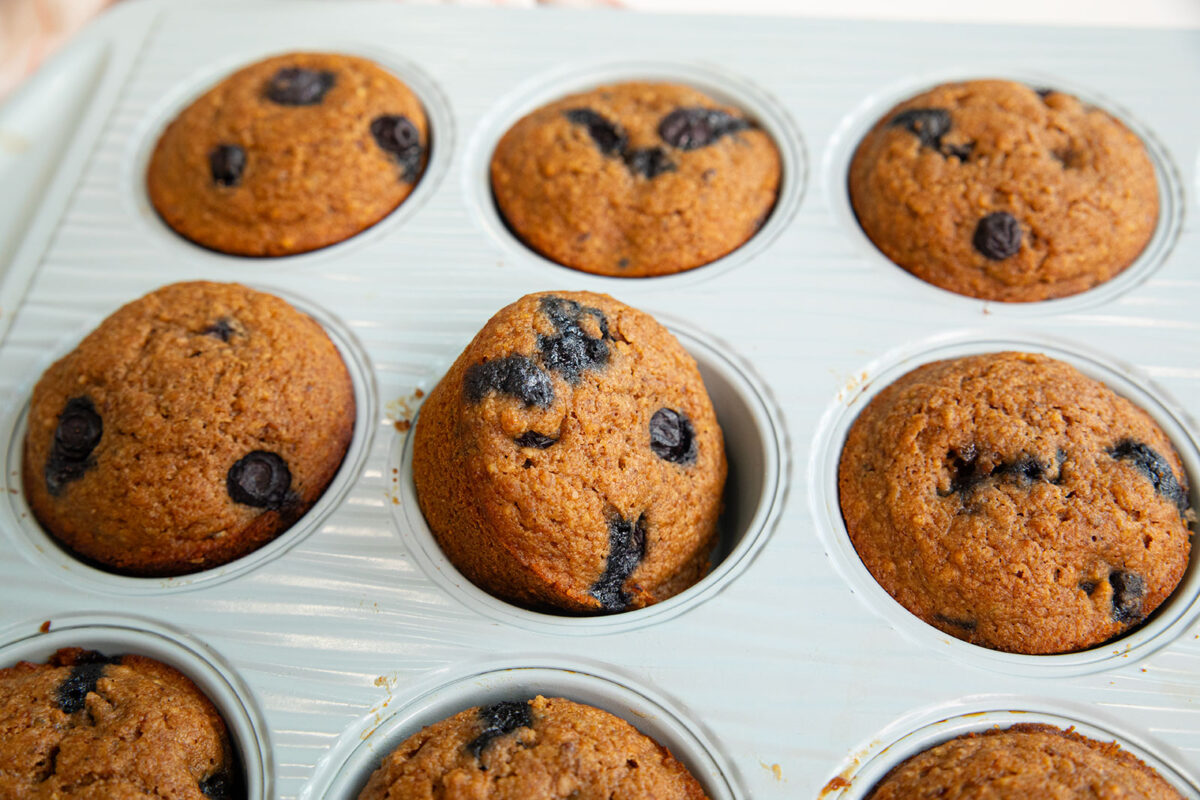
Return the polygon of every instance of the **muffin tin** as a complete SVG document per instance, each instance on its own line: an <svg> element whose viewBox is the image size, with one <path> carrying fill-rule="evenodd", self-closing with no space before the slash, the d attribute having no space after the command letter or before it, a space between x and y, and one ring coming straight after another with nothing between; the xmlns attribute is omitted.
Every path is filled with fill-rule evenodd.
<svg viewBox="0 0 1200 800"><path fill-rule="evenodd" d="M262 773L253 797L348 797L389 745L439 714L513 693L555 692L604 706L673 747L715 798L862 797L879 766L913 742L949 739L961 724L1003 724L1010 716L1059 718L1151 757L1187 797L1200 797L1200 591L1197 561L1166 608L1136 633L1083 654L1007 658L946 638L905 617L860 574L839 522L832 465L852 414L892 375L939 354L1019 346L1068 359L1140 402L1167 427L1189 470L1194 502L1200 482L1199 231L1189 207L1196 199L1200 111L1190 100L1200 79L1197 32L917 24L656 16L598 11L528 13L349 1L335 5L225 0L197 5L145 0L120 4L0 109L0 128L42 143L22 167L7 157L6 240L0 242L0 385L6 502L0 503L0 653L6 662L50 652L65 629L85 620L174 637L216 664L251 720L238 743L259 748ZM415 505L405 458L418 404L490 315L525 292L551 289L596 289L656 315L699 360L727 436L731 470L721 563L705 581L659 607L612 617L580 619L523 612L477 594L432 548ZM29 391L43 369L116 307L164 283L194 278L237 280L284 295L320 319L349 358L363 414L324 516L220 574L127 583L88 574L30 527L16 467ZM983 75L1016 78L1071 91L1114 112L1146 139L1159 172L1165 207L1156 240L1136 266L1105 287L1060 301L1011 307L948 295L890 264L865 240L848 208L845 169L858 136L893 100L944 80ZM714 264L668 278L625 280L585 275L550 264L513 241L489 205L486 159L508 122L546 98L627 77L667 78L694 84L748 110L777 138L784 156L783 194L767 225L747 246ZM359 237L307 255L256 261L204 251L175 236L153 215L141 184L147 151L172 115L233 68L271 54L303 48L374 57L421 96L431 119L433 153L421 184L396 213Z"/></svg>

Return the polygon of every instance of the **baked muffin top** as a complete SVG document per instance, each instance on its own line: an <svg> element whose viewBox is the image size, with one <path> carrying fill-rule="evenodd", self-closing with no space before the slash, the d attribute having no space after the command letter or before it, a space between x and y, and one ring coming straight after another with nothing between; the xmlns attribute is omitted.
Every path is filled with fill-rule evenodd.
<svg viewBox="0 0 1200 800"><path fill-rule="evenodd" d="M1065 93L997 79L944 84L904 101L887 113L861 141L850 167L849 194L863 231L888 258L927 282L959 294L1007 302L1037 301L1077 294L1112 278L1131 264L1144 249L1157 224L1159 206L1156 174L1142 142L1116 118Z"/></svg>
<svg viewBox="0 0 1200 800"><path fill-rule="evenodd" d="M252 64L227 77L186 108L164 131L152 155L146 181L152 204L169 226L197 244L226 253L250 256L280 256L305 252L339 242L373 225L409 196L424 169L430 146L428 124L419 100L401 80L365 58L321 53L289 53Z"/></svg>
<svg viewBox="0 0 1200 800"><path fill-rule="evenodd" d="M1028 798L1084 798L1164 800L1181 800L1181 795L1150 767L1112 742L1101 742L1045 724L1019 724L1010 727L966 734L928 749L902 762L878 783L867 796L867 800L894 800L935 797L945 800L1024 800Z"/></svg>
<svg viewBox="0 0 1200 800"><path fill-rule="evenodd" d="M597 274L627 277L666 275L707 264L736 249L756 233L773 209L780 182L781 163L777 148L768 134L736 107L725 105L688 86L636 82L605 86L558 100L528 114L504 134L491 159L491 184L500 213L514 233L536 251L565 266Z"/></svg>
<svg viewBox="0 0 1200 800"><path fill-rule="evenodd" d="M696 780L670 752L623 720L597 708L561 699L538 696L526 702L514 701L468 709L428 727L413 735L386 757L359 796L359 800L425 798L503 800L701 800L707 796Z"/></svg>
<svg viewBox="0 0 1200 800"><path fill-rule="evenodd" d="M109 656L75 647L58 650L46 665L21 662L0 672L0 796L7 798L119 798L123 800L235 800L245 796L241 773L233 754L226 726L216 709L188 678L165 664L140 655Z"/></svg>
<svg viewBox="0 0 1200 800"><path fill-rule="evenodd" d="M1172 593L1187 567L1190 548L1188 478L1170 440L1144 411L1069 365L1041 355L1009 352L969 356L922 365L881 390L853 423L839 463L840 505L850 538L865 566L885 590L916 616L950 635L993 649L1029 654L1070 652L1099 644L1139 624Z"/></svg>
<svg viewBox="0 0 1200 800"><path fill-rule="evenodd" d="M26 498L42 526L71 552L108 570L135 575L174 575L215 567L261 546L287 528L319 498L341 464L353 431L355 411L354 387L340 354L321 326L277 297L234 284L195 282L165 286L119 309L42 375L32 394L22 473Z"/></svg>

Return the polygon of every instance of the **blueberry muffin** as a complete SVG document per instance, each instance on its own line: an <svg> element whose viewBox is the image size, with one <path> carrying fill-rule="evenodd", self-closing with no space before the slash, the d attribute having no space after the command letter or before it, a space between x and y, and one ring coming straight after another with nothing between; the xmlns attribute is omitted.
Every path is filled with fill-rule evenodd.
<svg viewBox="0 0 1200 800"><path fill-rule="evenodd" d="M501 800L701 800L707 796L693 776L664 748L623 720L598 709L566 700L539 696L529 701L502 702L486 707L469 709L419 731L386 757L359 796L359 800L412 800L435 797Z"/></svg>
<svg viewBox="0 0 1200 800"><path fill-rule="evenodd" d="M528 295L497 313L467 347L423 404L415 430L413 470L421 509L444 553L467 578L493 595L527 607L588 613L620 611L659 602L689 587L707 573L727 471L722 436L695 362L671 335L650 316L600 294L563 292Z"/></svg>
<svg viewBox="0 0 1200 800"><path fill-rule="evenodd" d="M164 131L151 157L146 180L150 199L160 216L179 234L207 248L243 256L279 256L311 251L346 239L377 223L408 197L420 177L429 151L429 131L421 103L404 83L371 61L351 56L314 53L291 53L252 64L227 77L184 110Z"/></svg>
<svg viewBox="0 0 1200 800"><path fill-rule="evenodd" d="M534 250L565 266L602 275L637 277L671 274L707 264L736 249L754 235L773 209L780 182L780 156L772 139L738 109L720 103L693 88L663 83L626 83L599 88L555 101L518 121L499 141L491 162L491 184L499 210L511 230Z"/></svg>
<svg viewBox="0 0 1200 800"><path fill-rule="evenodd" d="M943 289L981 299L1011 302L1037 301L1077 294L1108 280L1129 266L1144 249L1157 224L1159 203L1155 171L1141 141L1116 118L1067 94L1006 81L991 80L944 84L905 101L887 113L859 144L849 171L850 198L864 232L888 258L920 278Z"/></svg>
<svg viewBox="0 0 1200 800"><path fill-rule="evenodd" d="M0 670L0 794L4 798L110 798L158 800L234 800L247 796L224 721L212 704L189 679L171 667L139 655L110 656L73 647L57 651L47 664L24 662Z"/></svg>
<svg viewBox="0 0 1200 800"><path fill-rule="evenodd" d="M1028 798L1090 798L1156 800L1182 800L1182 796L1149 766L1113 743L1101 742L1045 724L1020 724L1004 729L990 729L980 733L970 733L932 747L904 761L885 776L867 796L867 800L894 800L935 797L945 800L1024 800Z"/></svg>
<svg viewBox="0 0 1200 800"><path fill-rule="evenodd" d="M1067 364L1040 355L1011 352L970 356L922 365L883 389L861 413L850 430L839 464L840 507L852 542L869 572L904 608L945 633L984 647L1025 654L1064 653L1097 645L1136 627L1170 595L1183 576L1189 560L1191 512L1186 472L1170 440L1145 412Z"/></svg>
<svg viewBox="0 0 1200 800"><path fill-rule="evenodd" d="M349 374L335 346L319 324L278 298L237 285L198 282L168 285L119 309L41 377L33 393L23 463L24 494L39 522L61 545L87 561L114 572L150 576L179 575L218 566L264 545L289 527L317 501L338 470L348 446L355 421L355 397Z"/></svg>

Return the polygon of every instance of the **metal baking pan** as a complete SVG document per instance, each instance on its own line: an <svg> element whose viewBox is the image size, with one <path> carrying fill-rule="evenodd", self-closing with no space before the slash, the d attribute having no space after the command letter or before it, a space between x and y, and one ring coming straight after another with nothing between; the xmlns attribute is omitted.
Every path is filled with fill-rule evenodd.
<svg viewBox="0 0 1200 800"><path fill-rule="evenodd" d="M1196 487L1200 482L1200 318L1200 230L1194 218L1200 121L1200 32L950 25L637 15L604 11L531 13L391 4L133 0L106 15L0 110L0 169L6 180L0 227L0 453L7 459L0 511L0 664L45 655L65 642L154 653L195 677L224 710L239 741L254 797L351 798L389 747L436 716L512 693L568 695L612 710L663 741L693 769L713 798L860 797L886 768L916 746L975 726L1046 719L1119 741L1156 765L1187 796L1200 798L1200 558L1170 602L1136 633L1085 653L1043 657L1003 655L954 641L913 620L869 580L848 544L836 505L835 464L849 421L884 382L921 362L951 354L1015 347L1062 357L1141 403L1171 434ZM699 361L726 434L732 471L717 563L702 583L663 605L611 617L569 618L518 610L480 593L443 559L422 523L408 471L410 424L420 401L491 314L524 293L550 289L596 289L656 315ZM179 579L131 579L100 573L65 556L30 521L18 473L28 393L43 370L116 307L164 283L193 278L240 281L283 295L324 323L350 364L362 413L350 455L324 501L276 543L227 567ZM882 258L857 227L846 194L846 168L857 139L894 101L945 79L1003 76L1068 90L1117 114L1146 140L1160 177L1160 227L1142 259L1110 284L1072 298L1015 307L958 297L924 284ZM485 169L498 136L526 110L569 91L626 78L682 80L745 108L779 141L785 170L779 203L760 234L726 259L679 276L633 281L585 275L548 263L513 239L494 212ZM286 259L250 260L205 251L173 235L150 209L142 183L148 152L170 117L239 64L299 48L370 56L402 77L423 99L434 137L428 170L411 198L378 226L337 246Z"/></svg>

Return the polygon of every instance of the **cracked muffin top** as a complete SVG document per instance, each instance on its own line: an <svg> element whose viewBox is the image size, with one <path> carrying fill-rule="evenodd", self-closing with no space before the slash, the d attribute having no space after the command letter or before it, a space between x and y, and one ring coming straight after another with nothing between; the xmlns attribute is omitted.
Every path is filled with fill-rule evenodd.
<svg viewBox="0 0 1200 800"><path fill-rule="evenodd" d="M757 232L775 205L782 165L774 140L739 109L721 103L690 87L661 83L623 83L569 96L536 110L513 125L500 140L491 160L491 185L500 213L512 231L534 250L563 265L591 273L623 277L641 277L671 274L707 264L738 248Z"/></svg>
<svg viewBox="0 0 1200 800"><path fill-rule="evenodd" d="M95 651L67 647L56 652L47 664L22 662L0 671L0 731L5 732L0 747L0 797L34 800L58 798L143 800L238 800L246 794L225 724L214 706L189 679L171 667L141 655L106 656Z"/></svg>
<svg viewBox="0 0 1200 800"><path fill-rule="evenodd" d="M670 752L623 720L597 708L562 699L538 696L528 702L508 701L467 710L425 728L408 739L386 757L359 796L359 800L430 800L645 800L703 800L707 797L697 781Z"/></svg>
<svg viewBox="0 0 1200 800"><path fill-rule="evenodd" d="M1145 412L1067 364L1040 355L1010 352L970 356L922 365L881 390L856 419L844 444L838 475L841 511L851 540L865 566L885 590L916 616L952 636L993 649L1028 654L1064 653L1097 645L1136 627L1172 593L1188 565L1192 514L1183 464L1167 436Z"/></svg>
<svg viewBox="0 0 1200 800"><path fill-rule="evenodd" d="M944 84L901 103L886 114L859 144L850 167L849 188L853 207L864 232L887 257L916 276L943 289L981 299L1014 302L1037 301L1073 295L1107 281L1129 266L1145 248L1157 224L1159 208L1156 173L1141 140L1112 115L1061 92L996 79Z"/></svg>
<svg viewBox="0 0 1200 800"><path fill-rule="evenodd" d="M726 473L722 434L695 362L676 339L650 316L597 293L530 294L498 312L467 347L425 401L416 422L413 463L414 478L422 512L444 553L471 581L493 595L524 606L580 613L612 612L645 606L669 598L697 582L708 571Z"/></svg>

